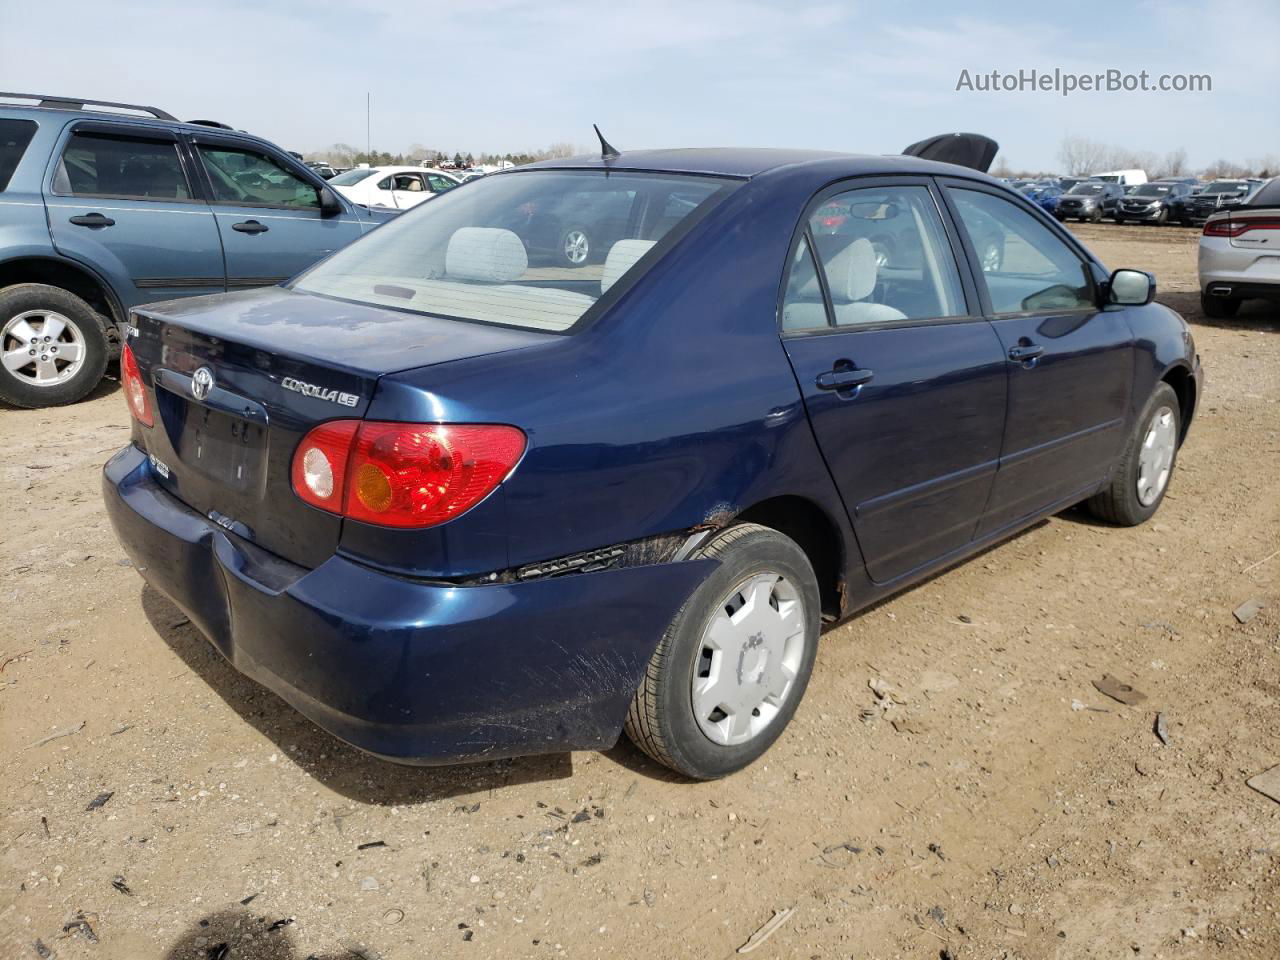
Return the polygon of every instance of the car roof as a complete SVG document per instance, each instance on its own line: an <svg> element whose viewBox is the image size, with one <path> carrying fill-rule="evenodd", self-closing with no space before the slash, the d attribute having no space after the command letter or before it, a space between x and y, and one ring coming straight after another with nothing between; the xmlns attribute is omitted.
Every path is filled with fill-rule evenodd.
<svg viewBox="0 0 1280 960"><path fill-rule="evenodd" d="M28 118L40 122L55 118L58 123L82 120L117 122L133 126L154 128L200 135L216 134L232 136L249 140L278 149L278 145L262 137L229 127L215 126L210 123L187 122L108 110L95 110L88 107L76 109L8 103L0 100L0 116Z"/></svg>
<svg viewBox="0 0 1280 960"><path fill-rule="evenodd" d="M826 151L777 148L678 148L668 149L623 151L614 158L606 159L597 154L547 160L505 171L497 171L505 175L521 170L542 169L605 169L694 174L749 179L783 169L820 176L854 176L879 174L960 175L974 177L993 183L999 182L983 173L954 165L899 155L863 155Z"/></svg>

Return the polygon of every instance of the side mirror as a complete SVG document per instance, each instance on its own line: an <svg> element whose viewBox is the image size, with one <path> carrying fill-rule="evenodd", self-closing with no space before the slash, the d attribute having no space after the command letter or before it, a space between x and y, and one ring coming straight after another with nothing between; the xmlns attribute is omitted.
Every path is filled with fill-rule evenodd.
<svg viewBox="0 0 1280 960"><path fill-rule="evenodd" d="M1155 298L1156 284L1154 276L1147 272L1131 269L1118 269L1112 273L1108 286L1108 303L1127 306L1140 306L1148 304Z"/></svg>
<svg viewBox="0 0 1280 960"><path fill-rule="evenodd" d="M330 187L326 186L320 189L320 212L323 217L330 217L339 215L343 213L343 205L335 192Z"/></svg>

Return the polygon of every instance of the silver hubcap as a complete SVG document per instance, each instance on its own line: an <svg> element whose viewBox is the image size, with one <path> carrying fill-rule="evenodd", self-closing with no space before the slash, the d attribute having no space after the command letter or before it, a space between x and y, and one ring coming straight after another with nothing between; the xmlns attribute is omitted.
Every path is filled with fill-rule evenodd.
<svg viewBox="0 0 1280 960"><path fill-rule="evenodd" d="M794 585L777 573L762 573L746 578L725 596L704 631L692 681L692 704L699 729L715 743L730 746L748 742L771 724L792 691L805 653L805 613L802 599Z"/></svg>
<svg viewBox="0 0 1280 960"><path fill-rule="evenodd" d="M1168 482L1176 449L1176 427L1174 411L1165 405L1157 410L1148 426L1139 455L1139 470L1137 482L1137 493L1139 501L1143 506L1149 506L1160 496Z"/></svg>
<svg viewBox="0 0 1280 960"><path fill-rule="evenodd" d="M589 242L587 237L581 230L572 230L566 236L564 242L564 254L567 260L574 264L581 264L585 262L589 252Z"/></svg>
<svg viewBox="0 0 1280 960"><path fill-rule="evenodd" d="M83 364L86 350L82 333L75 323L63 315L51 311L33 310L17 314L6 323L0 335L0 362L8 373L24 383L40 387L54 386L72 379Z"/></svg>

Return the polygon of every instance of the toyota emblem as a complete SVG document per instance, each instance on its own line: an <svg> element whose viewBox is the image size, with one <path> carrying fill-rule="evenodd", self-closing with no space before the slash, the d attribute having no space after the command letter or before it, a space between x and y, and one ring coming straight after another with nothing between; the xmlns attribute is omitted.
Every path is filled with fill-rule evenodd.
<svg viewBox="0 0 1280 960"><path fill-rule="evenodd" d="M194 372L191 382L191 392L194 398L198 400L206 399L214 385L215 379L212 370L205 365Z"/></svg>

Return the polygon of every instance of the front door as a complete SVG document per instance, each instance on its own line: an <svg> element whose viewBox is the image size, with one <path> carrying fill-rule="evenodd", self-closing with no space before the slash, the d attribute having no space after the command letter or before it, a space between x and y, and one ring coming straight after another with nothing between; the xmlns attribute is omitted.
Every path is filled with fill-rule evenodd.
<svg viewBox="0 0 1280 960"><path fill-rule="evenodd" d="M1009 403L1000 467L980 533L999 530L1046 509L1085 497L1103 480L1119 452L1133 373L1132 334L1120 308L1101 309L1092 265L1056 225L995 189L955 180L945 188L966 237L984 301L1006 357Z"/></svg>
<svg viewBox="0 0 1280 960"><path fill-rule="evenodd" d="M939 195L925 178L895 179L819 197L795 246L782 311L782 334L818 443L850 515L869 575L877 582L891 581L966 546L972 540L996 472L1005 414L1006 376L1001 342L980 312L973 289L963 282L954 251L960 248L939 213Z"/></svg>
<svg viewBox="0 0 1280 960"><path fill-rule="evenodd" d="M123 124L78 123L66 138L44 194L52 238L59 252L106 274L129 305L187 295L221 292L225 289L222 250L212 211L194 188L174 137L162 131Z"/></svg>
<svg viewBox="0 0 1280 960"><path fill-rule="evenodd" d="M281 283L360 236L362 227L344 201L342 212L328 217L321 211L320 183L295 168L284 159L256 146L201 136L195 140L196 153L201 161L226 259L227 289L232 290Z"/></svg>

